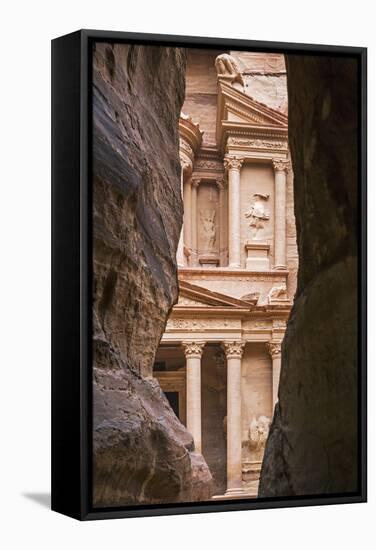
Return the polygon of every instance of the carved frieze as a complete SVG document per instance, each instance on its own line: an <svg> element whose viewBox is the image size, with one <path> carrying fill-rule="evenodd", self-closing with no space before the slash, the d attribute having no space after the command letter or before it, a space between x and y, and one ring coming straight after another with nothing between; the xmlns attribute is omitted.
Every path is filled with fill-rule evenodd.
<svg viewBox="0 0 376 550"><path fill-rule="evenodd" d="M190 331L205 329L215 330L234 329L240 328L240 321L236 320L226 319L189 319L173 318L168 320L166 327L166 330L186 330Z"/></svg>
<svg viewBox="0 0 376 550"><path fill-rule="evenodd" d="M278 150L287 150L287 141L268 140L262 139L249 139L243 138L229 137L227 141L228 145L232 146L236 146L253 148L257 149Z"/></svg>
<svg viewBox="0 0 376 550"><path fill-rule="evenodd" d="M243 326L244 330L270 330L271 328L271 322L266 320L255 321L251 320L253 321L247 321L243 323Z"/></svg>
<svg viewBox="0 0 376 550"><path fill-rule="evenodd" d="M228 342L223 342L223 348L225 352L227 359L232 358L241 358L243 354L245 343L241 341L226 341Z"/></svg>
<svg viewBox="0 0 376 550"><path fill-rule="evenodd" d="M286 328L286 321L282 319L274 319L273 322L273 328L277 328L284 329Z"/></svg>
<svg viewBox="0 0 376 550"><path fill-rule="evenodd" d="M222 169L221 163L219 161L209 160L197 160L195 163L195 170L201 170L206 171L204 170L215 171L221 171Z"/></svg>

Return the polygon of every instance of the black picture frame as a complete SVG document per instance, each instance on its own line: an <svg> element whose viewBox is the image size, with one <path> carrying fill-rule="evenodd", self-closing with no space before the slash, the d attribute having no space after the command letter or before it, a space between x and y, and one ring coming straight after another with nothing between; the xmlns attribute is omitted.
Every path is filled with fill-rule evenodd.
<svg viewBox="0 0 376 550"><path fill-rule="evenodd" d="M366 315L367 284L366 277L366 212L367 82L366 78L367 50L364 48L226 39L89 30L82 30L52 40L52 509L77 519L84 520L194 513L364 502L367 498L367 428ZM354 56L358 59L359 73L361 126L359 130L360 157L359 162L359 299L359 426L358 434L359 466L359 490L353 494L344 494L229 501L198 502L189 504L153 505L100 509L91 507L91 408L92 404L91 389L91 206L91 67L90 45L93 41L123 42L137 44L246 50L280 53L319 55Z"/></svg>

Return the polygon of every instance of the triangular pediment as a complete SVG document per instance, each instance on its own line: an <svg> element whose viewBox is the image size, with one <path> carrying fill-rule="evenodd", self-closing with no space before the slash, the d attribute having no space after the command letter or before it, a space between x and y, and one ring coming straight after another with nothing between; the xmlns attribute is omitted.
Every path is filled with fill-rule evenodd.
<svg viewBox="0 0 376 550"><path fill-rule="evenodd" d="M227 83L223 82L219 82L219 106L218 113L220 120L243 123L259 126L264 126L268 128L274 127L276 128L287 129L287 116L280 112L267 106Z"/></svg>
<svg viewBox="0 0 376 550"><path fill-rule="evenodd" d="M249 137L259 137L259 135L268 135L272 134L274 139L282 138L287 140L288 124L288 120L286 115L256 100L227 82L218 80L218 93L217 114L216 133L217 147L223 152L226 136L242 134Z"/></svg>
<svg viewBox="0 0 376 550"><path fill-rule="evenodd" d="M243 300L237 299L221 293L214 292L200 286L180 280L179 283L179 296L178 303L173 307L178 309L185 308L205 308L212 307L217 308L240 309L250 310L251 304Z"/></svg>

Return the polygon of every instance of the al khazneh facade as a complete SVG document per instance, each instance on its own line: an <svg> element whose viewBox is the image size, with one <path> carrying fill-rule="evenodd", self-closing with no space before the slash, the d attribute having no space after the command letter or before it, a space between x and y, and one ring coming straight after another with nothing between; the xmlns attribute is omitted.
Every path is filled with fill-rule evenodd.
<svg viewBox="0 0 376 550"><path fill-rule="evenodd" d="M296 286L297 256L293 200L292 175L288 144L287 93L284 59L280 54L253 54L246 52L219 52L191 50L188 59L186 99L180 121L181 188L184 205L184 221L177 253L180 290L179 301L171 313L157 355L153 372L178 416L192 434L196 450L203 454L213 474L215 498L247 496L256 496L262 458L274 407L277 401L281 361L281 346Z"/></svg>

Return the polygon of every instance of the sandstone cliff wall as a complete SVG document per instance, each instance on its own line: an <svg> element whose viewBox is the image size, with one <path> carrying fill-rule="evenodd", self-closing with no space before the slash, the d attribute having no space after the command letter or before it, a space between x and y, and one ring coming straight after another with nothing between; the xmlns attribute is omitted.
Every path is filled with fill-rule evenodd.
<svg viewBox="0 0 376 550"><path fill-rule="evenodd" d="M94 433L93 490L95 506L112 506L139 503L185 501L210 498L211 475L201 455L194 454L192 437L176 418L157 383L150 378L154 357L169 312L176 300L178 291L175 255L182 222L182 203L180 193L180 177L178 120L184 97L185 51L174 48L148 47L98 43L95 48L93 59L93 165L94 187L93 201L94 335L94 370L93 427Z"/></svg>
<svg viewBox="0 0 376 550"><path fill-rule="evenodd" d="M283 346L279 399L265 453L258 496L295 495L355 491L357 487L357 247L356 239L357 223L357 70L355 61L337 58L287 56L289 119L290 144L294 171L294 197L299 253L298 288Z"/></svg>

